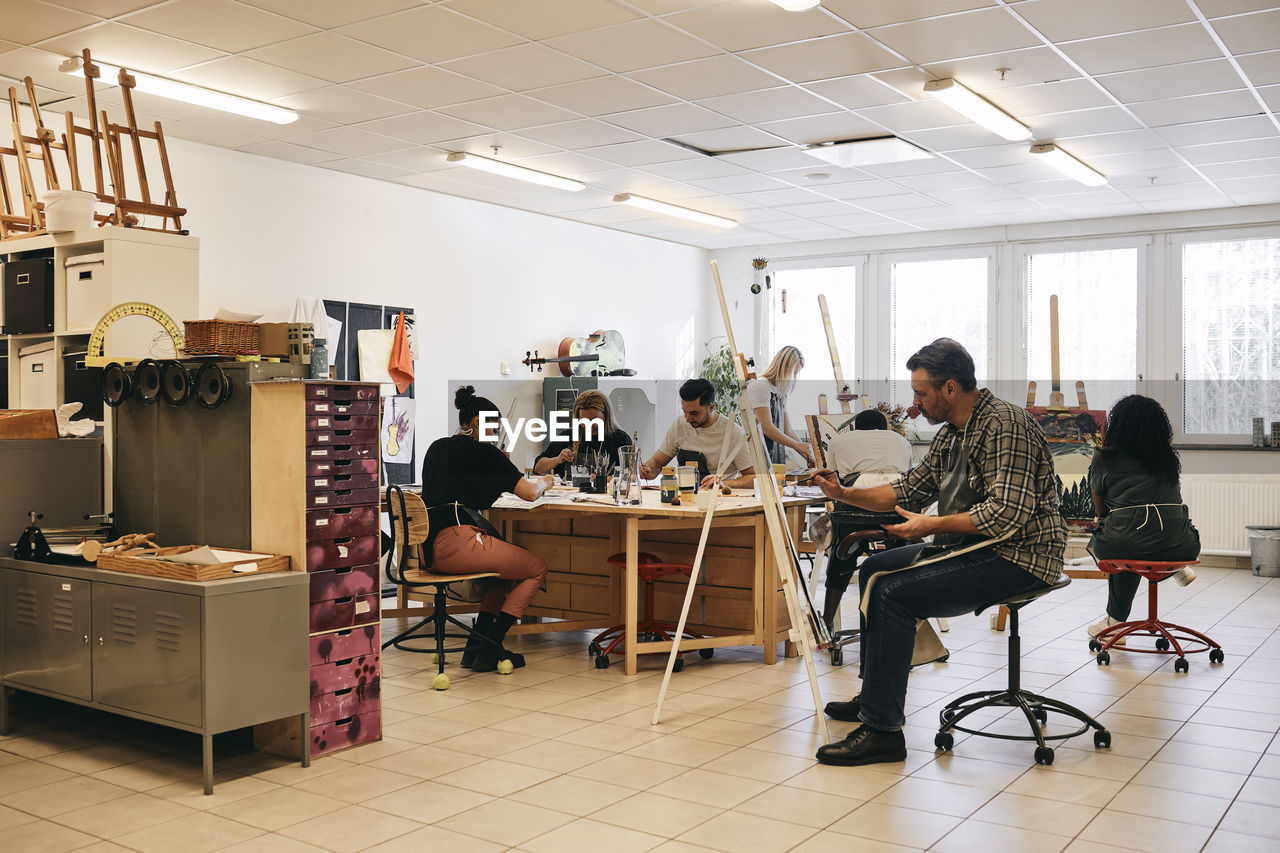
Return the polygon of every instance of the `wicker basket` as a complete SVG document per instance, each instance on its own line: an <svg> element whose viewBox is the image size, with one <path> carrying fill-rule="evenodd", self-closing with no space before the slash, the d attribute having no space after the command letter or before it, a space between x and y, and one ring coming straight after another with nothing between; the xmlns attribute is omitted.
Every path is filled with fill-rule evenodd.
<svg viewBox="0 0 1280 853"><path fill-rule="evenodd" d="M184 350L187 355L233 355L258 352L259 344L259 327L257 323L225 321L221 320L184 321L185 333Z"/></svg>
<svg viewBox="0 0 1280 853"><path fill-rule="evenodd" d="M137 555L165 556L194 550L199 546L177 546L171 547L146 549L118 554L102 554L96 561L97 568L115 571L188 581L204 581L228 578L245 573L235 571L235 567L251 562L256 564L255 575L289 570L290 558L286 555L272 555L266 558L253 557L251 552L241 552L237 549L221 548L216 550L245 554L245 559L212 565L193 565L154 559L144 559Z"/></svg>

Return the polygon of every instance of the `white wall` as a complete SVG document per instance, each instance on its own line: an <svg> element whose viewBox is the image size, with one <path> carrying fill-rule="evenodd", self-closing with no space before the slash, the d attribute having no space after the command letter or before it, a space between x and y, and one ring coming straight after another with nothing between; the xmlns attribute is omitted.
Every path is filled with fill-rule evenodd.
<svg viewBox="0 0 1280 853"><path fill-rule="evenodd" d="M417 370L419 450L454 427L451 378L500 379L499 362L509 362L521 401L518 414L540 416L540 383L519 362L531 348L554 356L558 341L604 328L618 329L626 340L627 364L646 378L675 378L675 338L691 313L700 312L709 270L703 250L356 176L173 139L168 142L178 200L190 211L183 224L201 240L201 314L208 318L219 308L265 314L264 320L285 321L299 295L413 307L417 313L421 350ZM513 456L519 465L529 450L518 446Z"/></svg>

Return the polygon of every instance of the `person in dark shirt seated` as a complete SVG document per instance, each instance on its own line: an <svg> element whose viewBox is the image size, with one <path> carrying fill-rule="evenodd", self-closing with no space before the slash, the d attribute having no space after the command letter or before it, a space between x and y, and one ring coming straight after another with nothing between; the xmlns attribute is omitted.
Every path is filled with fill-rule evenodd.
<svg viewBox="0 0 1280 853"><path fill-rule="evenodd" d="M616 470L619 461L619 448L632 446L632 439L624 430L617 428L613 422L610 405L606 396L598 390L583 391L576 399L572 411L572 420L599 421L603 426L602 432L596 432L600 428L593 425L583 435L592 435L592 439L551 442L534 463L534 471L538 474L546 474L553 471L566 481L571 475L571 466L584 463L586 455L589 451L603 452L611 457L610 471ZM593 437L602 434L602 440Z"/></svg>
<svg viewBox="0 0 1280 853"><path fill-rule="evenodd" d="M483 414L495 422L501 415L497 406L485 398L476 396L472 386L463 386L456 391L455 404L459 412L459 432L433 442L426 452L422 472L422 496L428 510L430 530L422 549L424 565L441 574L498 573L499 579L488 582L475 623L475 632L493 641L487 644L475 634L469 639L460 665L481 672L494 671L500 659L510 660L515 668L525 665L523 657L501 647L509 628L522 616L543 583L548 570L545 560L529 551L505 541L480 512L490 507L505 491L527 501L535 501L554 483L551 476L529 481L496 445L481 440L480 419Z"/></svg>

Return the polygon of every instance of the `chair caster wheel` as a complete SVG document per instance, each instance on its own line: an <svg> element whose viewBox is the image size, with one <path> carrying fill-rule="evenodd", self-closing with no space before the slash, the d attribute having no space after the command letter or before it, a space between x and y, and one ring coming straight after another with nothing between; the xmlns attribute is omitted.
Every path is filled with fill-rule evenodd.
<svg viewBox="0 0 1280 853"><path fill-rule="evenodd" d="M841 648L832 648L830 654L831 664L834 666L843 666L843 653Z"/></svg>
<svg viewBox="0 0 1280 853"><path fill-rule="evenodd" d="M1052 765L1054 760L1054 750L1050 747L1045 746L1036 748L1034 757L1037 764L1047 766Z"/></svg>
<svg viewBox="0 0 1280 853"><path fill-rule="evenodd" d="M1210 663L1221 664L1224 660L1224 654L1221 648L1215 648L1210 651L1208 656Z"/></svg>
<svg viewBox="0 0 1280 853"><path fill-rule="evenodd" d="M715 649L711 648L705 648L697 650L701 659L708 660L714 657Z"/></svg>
<svg viewBox="0 0 1280 853"><path fill-rule="evenodd" d="M1109 665L1110 661L1110 653L1106 650L1102 650L1097 653L1097 664L1101 666Z"/></svg>
<svg viewBox="0 0 1280 853"><path fill-rule="evenodd" d="M1035 708L1032 712L1033 716L1039 723L1041 727L1047 726L1047 711L1042 708Z"/></svg>
<svg viewBox="0 0 1280 853"><path fill-rule="evenodd" d="M1105 729L1094 733L1094 743L1096 748L1110 748L1111 744L1111 733Z"/></svg>
<svg viewBox="0 0 1280 853"><path fill-rule="evenodd" d="M589 644L587 648L587 652L589 657L593 658L597 657L600 653L600 647L594 642Z"/></svg>
<svg viewBox="0 0 1280 853"><path fill-rule="evenodd" d="M1168 651L1170 647L1170 644L1167 638L1161 637L1155 640L1155 648L1162 651Z"/></svg>
<svg viewBox="0 0 1280 853"><path fill-rule="evenodd" d="M1092 652L1096 652L1101 651L1102 647L1101 643L1095 639L1090 639L1089 644L1089 650Z"/></svg>
<svg viewBox="0 0 1280 853"><path fill-rule="evenodd" d="M672 669L675 674L683 671L684 667L684 661L683 657L677 657L673 665Z"/></svg>
<svg viewBox="0 0 1280 853"><path fill-rule="evenodd" d="M934 741L936 749L946 752L951 750L954 745L954 736L949 732L940 732L935 735Z"/></svg>
<svg viewBox="0 0 1280 853"><path fill-rule="evenodd" d="M1174 668L1176 673L1187 673L1189 670L1189 663L1185 657L1180 657L1175 661Z"/></svg>
<svg viewBox="0 0 1280 853"><path fill-rule="evenodd" d="M606 669L609 667L610 663L608 655L601 654L595 657L595 669Z"/></svg>

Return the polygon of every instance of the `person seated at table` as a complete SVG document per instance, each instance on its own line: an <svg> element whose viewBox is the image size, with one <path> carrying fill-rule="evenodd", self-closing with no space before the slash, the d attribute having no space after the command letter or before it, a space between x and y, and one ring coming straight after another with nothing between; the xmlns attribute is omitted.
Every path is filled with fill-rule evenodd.
<svg viewBox="0 0 1280 853"><path fill-rule="evenodd" d="M854 430L838 433L827 446L826 461L836 470L841 486L865 488L890 483L895 475L907 472L911 468L912 450L910 443L902 436L890 429L886 415L878 409L866 409L854 417ZM873 514L856 510L844 504L838 504L832 514L831 550L826 572L823 618L829 628L833 627L835 615L856 569L860 553L855 552L842 559L836 554L842 538L857 529L870 529L864 525L878 527ZM895 523L900 519L894 514L884 516Z"/></svg>
<svg viewBox="0 0 1280 853"><path fill-rule="evenodd" d="M1172 429L1166 413L1156 400L1140 395L1128 395L1117 402L1108 415L1103 443L1095 450L1087 476L1099 522L1087 548L1097 560L1126 559L1175 562L1196 560L1200 551L1199 536L1179 493L1180 458L1172 445ZM1108 601L1105 615L1086 631L1093 638L1107 628L1127 620L1143 576L1133 572L1108 573ZM1173 575L1184 585L1196 577L1190 566Z"/></svg>
<svg viewBox="0 0 1280 853"><path fill-rule="evenodd" d="M459 423L458 433L432 442L425 455L422 470L422 497L428 509L429 533L423 545L424 566L442 574L498 573L498 578L487 582L472 636L468 640L460 665L481 672L494 671L500 659L510 660L515 668L524 666L524 657L501 647L509 629L522 616L546 578L548 567L543 558L506 541L479 512L489 508L505 491L527 501L535 501L555 482L551 474L535 480L526 479L496 444L481 441L480 417L497 420L501 410L486 398L476 396L473 386L459 387L455 399Z"/></svg>
<svg viewBox="0 0 1280 853"><path fill-rule="evenodd" d="M656 452L641 468L642 478L651 480L683 449L703 453L711 472L700 485L704 488L711 487L715 482L726 432L730 433L730 448L738 447L727 468L722 484L730 488L745 488L751 486L755 475L749 452L745 444L745 433L729 418L716 410L714 386L705 378L694 378L683 383L679 390L683 415L672 423Z"/></svg>
<svg viewBox="0 0 1280 853"><path fill-rule="evenodd" d="M760 378L749 380L746 384L747 404L754 409L756 418L764 434L766 451L772 463L787 463L786 449L791 448L810 464L814 458L807 442L801 440L792 429L787 411L787 400L796 383L796 377L805 364L799 348L788 345L779 349Z"/></svg>
<svg viewBox="0 0 1280 853"><path fill-rule="evenodd" d="M589 390L581 393L576 399L572 408L571 440L551 442L534 462L534 472L541 475L554 472L564 480L570 479L573 464L583 464L587 453L592 451L606 453L610 458L610 472L615 471L619 461L619 448L632 446L632 439L625 431L615 427L608 398L599 390ZM572 423L580 420L594 422L581 424L582 435L589 435L593 438L574 441L572 437Z"/></svg>

